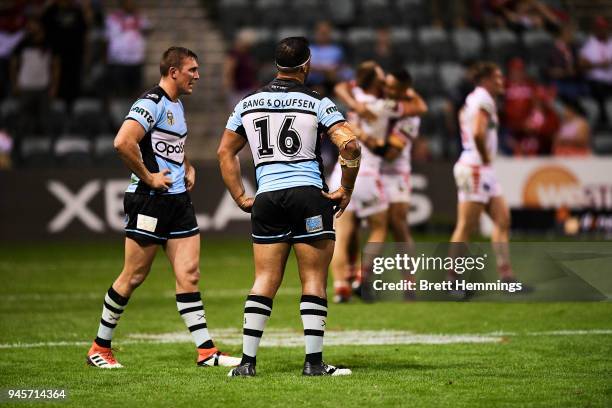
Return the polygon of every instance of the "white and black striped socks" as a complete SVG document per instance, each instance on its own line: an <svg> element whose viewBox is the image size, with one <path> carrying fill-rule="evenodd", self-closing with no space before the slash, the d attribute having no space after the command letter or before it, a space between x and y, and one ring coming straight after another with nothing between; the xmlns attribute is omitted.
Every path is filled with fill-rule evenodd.
<svg viewBox="0 0 612 408"><path fill-rule="evenodd" d="M105 296L100 324L95 342L100 347L110 348L113 334L122 313L128 302L129 298L124 297L117 293L111 286Z"/></svg>
<svg viewBox="0 0 612 408"><path fill-rule="evenodd" d="M245 305L244 314L243 339L243 354L241 364L249 363L256 364L256 356L260 341L266 324L271 314L273 303L272 299L264 296L260 296L251 294L247 298Z"/></svg>
<svg viewBox="0 0 612 408"><path fill-rule="evenodd" d="M300 312L304 328L306 361L312 363L318 363L322 362L323 343L327 314L327 300L313 295L302 295L300 303Z"/></svg>
<svg viewBox="0 0 612 408"><path fill-rule="evenodd" d="M211 349L215 347L208 331L204 307L201 298L200 292L188 293L176 294L177 307L179 312L187 327L191 333L194 341L198 349Z"/></svg>

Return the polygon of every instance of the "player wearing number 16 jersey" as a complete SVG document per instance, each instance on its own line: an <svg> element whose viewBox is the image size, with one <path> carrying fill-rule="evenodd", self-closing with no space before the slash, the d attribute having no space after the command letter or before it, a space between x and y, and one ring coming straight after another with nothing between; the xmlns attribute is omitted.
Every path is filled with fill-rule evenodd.
<svg viewBox="0 0 612 408"><path fill-rule="evenodd" d="M276 48L275 57L278 73L276 79L263 88L239 102L229 119L218 150L221 171L225 184L239 207L251 214L253 246L255 265L255 281L244 308L243 355L241 365L230 372L230 376L255 376L256 353L266 322L271 314L273 299L281 283L287 259L292 246L296 254L302 287L300 310L304 328L306 354L303 375L348 375L350 371L325 364L322 359L323 341L327 312L326 284L328 267L333 253L335 234L333 227L334 205L342 212L349 202L359 167L360 148L352 129L332 102L305 87L304 83L310 69L310 52L307 39L300 37L292 37L281 40ZM327 134L340 150L342 169L341 186L332 193L327 193L319 150L322 134ZM247 197L241 181L238 153L248 143L256 167L257 193L255 198Z"/></svg>

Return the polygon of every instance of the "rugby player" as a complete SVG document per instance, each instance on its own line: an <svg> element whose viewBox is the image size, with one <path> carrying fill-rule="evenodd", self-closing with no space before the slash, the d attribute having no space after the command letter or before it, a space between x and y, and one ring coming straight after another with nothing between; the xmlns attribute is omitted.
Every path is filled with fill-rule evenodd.
<svg viewBox="0 0 612 408"><path fill-rule="evenodd" d="M332 271L334 278L334 302L339 303L345 302L350 298L351 290L349 281L355 271L350 268L350 258L349 249L357 234L360 219L365 219L369 227L368 242L384 242L387 232L387 219L386 214L388 205L380 177L380 164L381 158L374 153L376 146L368 145L369 140L372 144L384 143L384 138L390 118L398 113L395 106L386 104L382 98L382 88L385 77L382 68L373 61L367 61L360 64L356 73L355 86L350 90L351 98L355 100L354 105L363 104L366 112L371 112L375 118L369 121L363 120L354 112L349 112L349 119L359 130L359 138L365 142L366 148L362 150L362 160L360 172L356 182L352 199L344 215L338 219L336 225L337 239L332 264ZM339 162L334 169L330 181L332 188L340 184L341 169Z"/></svg>
<svg viewBox="0 0 612 408"><path fill-rule="evenodd" d="M383 71L374 61L366 61L360 65L357 71L355 84L342 83L336 86L337 95L355 112L349 117L361 131L358 135L364 146L363 154L362 169L357 180L353 198L344 216L338 220L336 249L332 263L334 276L335 302L340 303L348 301L351 295L351 282L355 291L360 294L361 279L365 279L351 263L356 257L351 254L350 248L354 248L359 226L358 219L365 219L370 229L367 242L384 242L387 234L389 200L389 196L385 190L381 173L385 161L399 161L407 142L400 129L405 129L408 121L414 122L413 116L425 114L427 106L420 96L410 89L411 83L409 75L401 70L385 76ZM392 215L396 216L405 206L395 205ZM404 234L401 238L406 242L407 221L404 221ZM332 184L337 182L337 168L332 177ZM363 268L364 272L370 267L367 259ZM364 112L368 115L360 116L355 113ZM392 225L392 231L402 228ZM394 202L398 200L397 194L393 195ZM407 207L403 214L406 218ZM393 179L395 185L398 180Z"/></svg>
<svg viewBox="0 0 612 408"><path fill-rule="evenodd" d="M411 191L410 175L411 171L411 148L413 141L419 136L420 116L426 113L428 108L425 102L421 97L412 87L412 77L404 68L385 75L385 96L390 99L399 100L406 99L417 103L422 106L416 115L402 117L392 125L387 136L386 144L383 150L383 160L381 164L381 178L384 189L389 201L388 220L389 229L395 242L404 242L412 246L413 242L409 228L408 215Z"/></svg>
<svg viewBox="0 0 612 408"><path fill-rule="evenodd" d="M123 270L109 289L104 299L101 319L97 335L87 355L87 362L93 366L103 368L119 368L123 366L114 358L111 346L113 333L132 293L147 277L159 245L163 246L175 274L177 308L192 336L197 348L198 356L196 362L198 366L236 366L240 360L223 354L216 348L208 332L204 308L198 286L200 276L199 263L200 240L199 231L189 193L195 182L195 169L188 161L184 151L187 129L183 107L179 97L183 95L190 95L199 77L197 55L190 50L180 47L172 47L164 52L160 64L161 77L159 85L143 93L131 108L114 141L114 145L121 158L132 171L131 181L125 193L124 206L126 221L125 257Z"/></svg>
<svg viewBox="0 0 612 408"><path fill-rule="evenodd" d="M497 154L499 120L495 99L504 93L504 80L502 72L496 64L489 62L481 62L474 66L474 81L477 87L468 95L459 115L463 151L454 167L454 173L458 194L457 224L451 238L451 243L464 243L468 241L472 233L477 230L481 214L485 211L493 221L494 226L491 238L496 256L497 269L501 280L505 282L515 282L510 260L509 245L510 212L491 163ZM459 247L453 246L450 251L457 251ZM450 279L456 279L456 274L451 273ZM458 296L465 297L466 293L457 293Z"/></svg>
<svg viewBox="0 0 612 408"><path fill-rule="evenodd" d="M328 268L334 249L335 232L333 226L334 210L339 217L349 203L360 161L360 147L353 130L332 102L304 86L310 67L310 51L308 41L302 37L289 37L280 41L275 49L276 78L266 86L239 102L230 116L218 149L218 156L223 179L231 195L242 210L251 213L253 247L255 268L255 281L245 304L243 334L243 354L241 364L229 372L227 376L255 376L256 356L265 325L272 311L273 299L281 283L288 256L292 246L295 252L302 286L300 312L304 327L306 357L302 374L308 376L337 375L350 375L352 371L323 363L323 340L327 314L326 288ZM324 179L320 151L321 133L327 134L340 151L342 173L339 188L330 194ZM247 196L242 181L239 161L237 155L248 143L256 167L257 191L255 198Z"/></svg>

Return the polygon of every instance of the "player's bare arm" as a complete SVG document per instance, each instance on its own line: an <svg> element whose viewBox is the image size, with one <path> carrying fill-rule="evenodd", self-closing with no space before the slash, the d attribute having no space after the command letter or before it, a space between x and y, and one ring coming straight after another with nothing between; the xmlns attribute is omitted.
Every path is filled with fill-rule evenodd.
<svg viewBox="0 0 612 408"><path fill-rule="evenodd" d="M358 114L362 118L368 121L374 121L377 117L373 112L368 109L366 105L357 101L353 96L351 90L351 86L349 82L339 82L334 88L335 93L338 98L352 110Z"/></svg>
<svg viewBox="0 0 612 408"><path fill-rule="evenodd" d="M224 182L230 194L238 206L245 212L250 213L253 205L254 197L247 197L245 189L242 181L240 165L238 154L246 144L247 140L239 134L225 128L217 151L217 155L220 165L221 174Z"/></svg>
<svg viewBox="0 0 612 408"><path fill-rule="evenodd" d="M490 159L489 154L486 147L486 134L488 126L489 120L489 114L485 110L481 109L475 119L474 128L474 139L478 153L480 154L482 161L484 165L490 165Z"/></svg>
<svg viewBox="0 0 612 408"><path fill-rule="evenodd" d="M339 150L339 162L341 166L342 174L340 187L335 191L331 193L322 193L328 198L336 202L338 207L338 211L335 217L340 217L349 203L359 169L361 154L360 146L356 136L354 128L347 122L342 122L331 127L328 132L329 137Z"/></svg>
<svg viewBox="0 0 612 408"><path fill-rule="evenodd" d="M402 113L402 117L415 116L424 116L428 111L428 107L424 99L412 88L408 88L405 98L399 101L400 107Z"/></svg>
<svg viewBox="0 0 612 408"><path fill-rule="evenodd" d="M380 150L380 149L384 147L384 141L378 139L370 135L366 132L358 125L351 123L350 126L357 139L360 143L366 147L371 151L376 152Z"/></svg>
<svg viewBox="0 0 612 408"><path fill-rule="evenodd" d="M196 175L196 171L193 165L191 164L186 155L185 155L184 159L185 175L185 184L187 191L191 191L193 188L195 183Z"/></svg>
<svg viewBox="0 0 612 408"><path fill-rule="evenodd" d="M383 148L383 158L387 161L392 161L398 158L401 154L403 150L407 143L405 136L400 135L394 132L389 136Z"/></svg>
<svg viewBox="0 0 612 408"><path fill-rule="evenodd" d="M164 190L170 188L172 184L172 180L166 176L171 171L166 169L156 173L152 173L145 167L138 144L145 134L144 128L137 122L133 120L125 120L114 140L114 147L123 161L129 168L135 174L148 185L152 188L158 190Z"/></svg>

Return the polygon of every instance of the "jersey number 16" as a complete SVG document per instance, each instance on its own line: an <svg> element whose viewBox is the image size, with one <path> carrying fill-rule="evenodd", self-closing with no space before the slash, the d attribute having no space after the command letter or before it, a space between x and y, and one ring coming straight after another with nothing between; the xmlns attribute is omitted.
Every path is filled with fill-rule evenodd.
<svg viewBox="0 0 612 408"><path fill-rule="evenodd" d="M285 116L277 136L277 147L284 156L291 157L297 155L301 148L301 140L299 134L292 126L295 120L296 116ZM254 128L258 132L260 145L257 151L260 158L265 158L274 156L274 150L275 146L271 145L270 138L270 119L268 115L264 117L258 118L253 121Z"/></svg>

